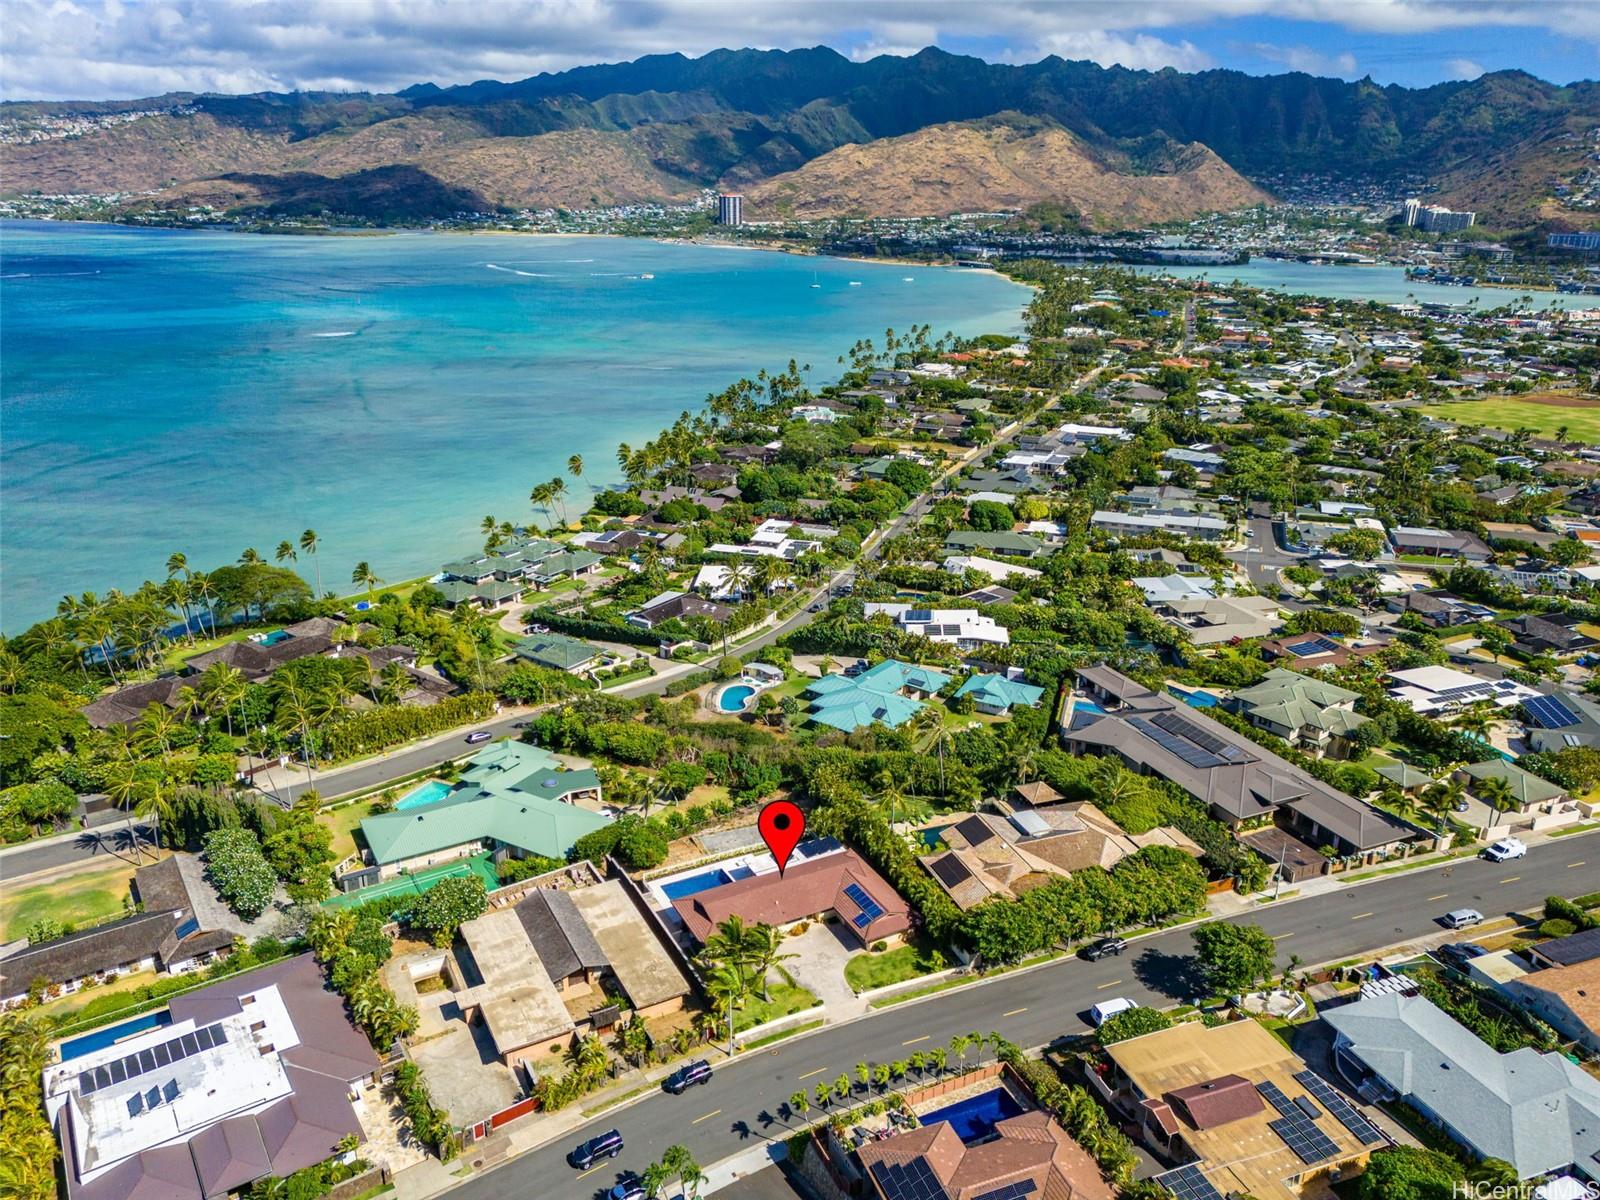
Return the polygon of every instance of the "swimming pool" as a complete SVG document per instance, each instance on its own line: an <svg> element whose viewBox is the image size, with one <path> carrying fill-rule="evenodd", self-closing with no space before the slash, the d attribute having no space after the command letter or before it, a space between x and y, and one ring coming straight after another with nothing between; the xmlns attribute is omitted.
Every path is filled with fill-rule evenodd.
<svg viewBox="0 0 1600 1200"><path fill-rule="evenodd" d="M722 689L717 698L716 706L719 711L726 713L737 713L743 711L750 698L755 694L756 690L753 686L743 683L730 685Z"/></svg>
<svg viewBox="0 0 1600 1200"><path fill-rule="evenodd" d="M944 1108L922 1115L920 1119L923 1127L941 1121L948 1123L963 1143L970 1144L986 1141L995 1136L995 1125L1002 1120L1021 1115L1025 1110L1005 1087L1001 1087L980 1094Z"/></svg>
<svg viewBox="0 0 1600 1200"><path fill-rule="evenodd" d="M454 789L451 784L437 780L429 780L405 795L395 803L396 810L407 810L433 804L446 797Z"/></svg>
<svg viewBox="0 0 1600 1200"><path fill-rule="evenodd" d="M1092 701L1081 698L1075 698L1073 704L1073 711L1094 714L1104 714L1105 710L1099 705Z"/></svg>
<svg viewBox="0 0 1600 1200"><path fill-rule="evenodd" d="M146 1030L169 1024L172 1016L166 1009L141 1016L125 1022L89 1033L62 1043L60 1049L61 1058L63 1062L110 1046L123 1039Z"/></svg>
<svg viewBox="0 0 1600 1200"><path fill-rule="evenodd" d="M1212 693L1201 690L1190 691L1172 686L1169 690L1190 706L1199 709L1215 707L1219 704L1218 698Z"/></svg>
<svg viewBox="0 0 1600 1200"><path fill-rule="evenodd" d="M736 867L729 871L719 868L682 878L660 885L662 893L670 900L676 900L738 880L750 877L754 872L746 867Z"/></svg>
<svg viewBox="0 0 1600 1200"><path fill-rule="evenodd" d="M279 629L271 632L263 636L258 644L265 646L271 646L288 639L291 635L285 630Z"/></svg>
<svg viewBox="0 0 1600 1200"><path fill-rule="evenodd" d="M946 825L924 828L917 831L919 839L929 852L937 851L941 846L943 833L952 826Z"/></svg>

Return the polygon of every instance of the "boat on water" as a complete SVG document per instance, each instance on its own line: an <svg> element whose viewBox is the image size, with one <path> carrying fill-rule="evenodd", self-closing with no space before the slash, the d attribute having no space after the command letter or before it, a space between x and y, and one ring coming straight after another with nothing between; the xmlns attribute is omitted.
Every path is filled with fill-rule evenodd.
<svg viewBox="0 0 1600 1200"><path fill-rule="evenodd" d="M914 281L914 277L908 276L903 278L903 282L910 282Z"/></svg>
<svg viewBox="0 0 1600 1200"><path fill-rule="evenodd" d="M849 281L848 286L853 287L858 287L862 286L861 281Z"/></svg>
<svg viewBox="0 0 1600 1200"><path fill-rule="evenodd" d="M656 276L652 273L642 273L639 278L643 280L653 280Z"/></svg>
<svg viewBox="0 0 1600 1200"><path fill-rule="evenodd" d="M810 283L809 287L813 289L819 289L821 285L817 277L816 273L814 273L812 282Z"/></svg>

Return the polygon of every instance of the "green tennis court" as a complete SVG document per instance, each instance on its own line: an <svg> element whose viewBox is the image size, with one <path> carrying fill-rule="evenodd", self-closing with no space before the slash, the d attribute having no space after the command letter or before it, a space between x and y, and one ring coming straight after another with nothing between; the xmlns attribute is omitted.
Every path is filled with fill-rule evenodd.
<svg viewBox="0 0 1600 1200"><path fill-rule="evenodd" d="M402 876L368 887L335 896L323 902L323 907L340 908L358 907L371 901L399 894L421 895L443 879L473 875L477 875L491 891L500 886L496 870L489 853L483 853L432 868Z"/></svg>

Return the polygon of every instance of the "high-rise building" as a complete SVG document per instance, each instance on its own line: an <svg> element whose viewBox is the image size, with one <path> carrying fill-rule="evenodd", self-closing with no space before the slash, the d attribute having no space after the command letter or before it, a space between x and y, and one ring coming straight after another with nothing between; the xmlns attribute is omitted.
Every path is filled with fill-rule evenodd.
<svg viewBox="0 0 1600 1200"><path fill-rule="evenodd" d="M1403 209L1405 225L1412 227L1416 225L1421 207L1421 200L1414 198L1405 200Z"/></svg>
<svg viewBox="0 0 1600 1200"><path fill-rule="evenodd" d="M1472 226L1475 222L1476 212L1456 211L1437 205L1421 207L1416 225L1426 231L1444 233L1457 231Z"/></svg>
<svg viewBox="0 0 1600 1200"><path fill-rule="evenodd" d="M1600 251L1600 232L1575 232L1571 233L1553 233L1548 235L1547 243L1550 248L1583 251Z"/></svg>
<svg viewBox="0 0 1600 1200"><path fill-rule="evenodd" d="M743 196L739 194L720 194L718 198L717 217L717 223L721 225L738 226L743 224L742 205Z"/></svg>

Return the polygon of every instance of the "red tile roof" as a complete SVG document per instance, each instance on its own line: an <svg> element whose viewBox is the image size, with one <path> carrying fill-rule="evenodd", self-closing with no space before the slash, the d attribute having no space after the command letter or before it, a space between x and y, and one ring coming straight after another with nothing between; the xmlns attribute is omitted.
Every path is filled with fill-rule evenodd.
<svg viewBox="0 0 1600 1200"><path fill-rule="evenodd" d="M776 873L755 875L673 901L673 906L692 935L701 942L725 919L736 914L748 922L782 926L834 910L847 928L865 943L909 930L911 908L887 882L852 850L792 865L781 877ZM863 927L854 923L861 910L844 892L852 884L858 885L884 911Z"/></svg>

